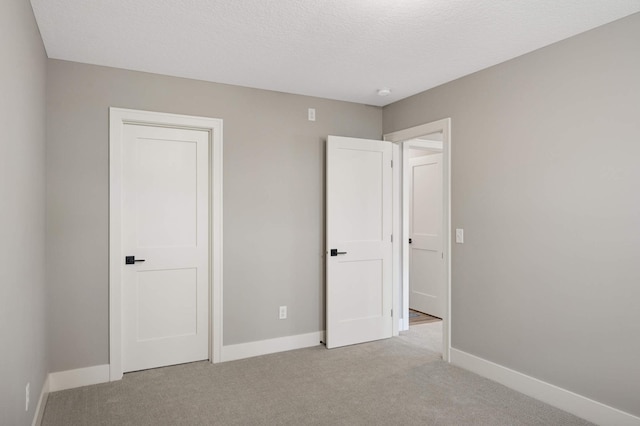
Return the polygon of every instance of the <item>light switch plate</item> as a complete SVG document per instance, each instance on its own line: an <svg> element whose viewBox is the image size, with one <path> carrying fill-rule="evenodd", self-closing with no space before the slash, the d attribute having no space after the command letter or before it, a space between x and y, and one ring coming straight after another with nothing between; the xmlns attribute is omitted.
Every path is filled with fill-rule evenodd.
<svg viewBox="0 0 640 426"><path fill-rule="evenodd" d="M455 233L456 243L460 243L460 244L464 243L464 230L460 228L455 229Z"/></svg>

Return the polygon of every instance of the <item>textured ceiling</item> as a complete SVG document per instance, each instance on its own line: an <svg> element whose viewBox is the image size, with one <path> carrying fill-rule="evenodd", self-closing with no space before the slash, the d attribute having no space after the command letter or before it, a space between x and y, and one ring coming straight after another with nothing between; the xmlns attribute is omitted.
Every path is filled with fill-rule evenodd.
<svg viewBox="0 0 640 426"><path fill-rule="evenodd" d="M341 100L381 106L395 101L639 11L640 0L91 0L31 0L48 55L52 58ZM390 88L393 92L385 98L375 94L379 88Z"/></svg>

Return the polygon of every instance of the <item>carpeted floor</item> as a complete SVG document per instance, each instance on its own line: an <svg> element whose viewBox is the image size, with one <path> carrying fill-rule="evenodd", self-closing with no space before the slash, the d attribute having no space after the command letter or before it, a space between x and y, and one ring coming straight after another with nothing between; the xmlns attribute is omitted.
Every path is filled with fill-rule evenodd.
<svg viewBox="0 0 640 426"><path fill-rule="evenodd" d="M437 335L440 323L413 326L398 338L330 350L321 346L213 365L207 361L126 374L122 381L57 392L49 395L42 425L367 425L589 425L585 421L476 375L445 363L438 353L429 350L427 335Z"/></svg>
<svg viewBox="0 0 640 426"><path fill-rule="evenodd" d="M443 322L439 319L438 321L421 324L410 324L410 329L406 332L402 332L400 337L406 342L434 353L441 357L443 346L442 338Z"/></svg>

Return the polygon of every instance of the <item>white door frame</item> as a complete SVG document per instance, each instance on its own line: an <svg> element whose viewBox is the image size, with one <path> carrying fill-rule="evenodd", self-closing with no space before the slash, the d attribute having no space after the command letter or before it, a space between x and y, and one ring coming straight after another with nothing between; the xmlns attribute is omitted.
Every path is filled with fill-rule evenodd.
<svg viewBox="0 0 640 426"><path fill-rule="evenodd" d="M110 107L109 112L109 355L110 381L119 380L123 378L122 363L122 327L121 272L124 256L121 245L122 187L122 150L124 125L131 124L162 126L207 131L209 135L209 174L210 178L209 207L209 270L210 274L209 291L209 318L210 324L209 347L209 360L215 363L221 361L223 308L222 299L223 282L222 265L222 207L223 121L219 119L134 110Z"/></svg>
<svg viewBox="0 0 640 426"><path fill-rule="evenodd" d="M443 320L443 359L449 362L451 345L451 324L452 320L451 303L451 118L447 118L383 135L383 140L394 142L393 159L394 165L401 165L393 168L393 179L394 197L393 202L394 216L393 234L400 237L393 239L394 291L394 311L402 313L401 317L398 321L394 321L394 335L398 334L400 330L408 330L409 286L408 277L409 273L408 264L409 255L408 238L408 200L402 196L404 190L403 183L403 168L406 164L408 148L412 146L420 146L420 143L412 140L426 135L442 132L443 166L443 214L444 218L443 241L443 249L445 266L444 279L446 284L445 299L445 314ZM433 148L425 144L424 148Z"/></svg>

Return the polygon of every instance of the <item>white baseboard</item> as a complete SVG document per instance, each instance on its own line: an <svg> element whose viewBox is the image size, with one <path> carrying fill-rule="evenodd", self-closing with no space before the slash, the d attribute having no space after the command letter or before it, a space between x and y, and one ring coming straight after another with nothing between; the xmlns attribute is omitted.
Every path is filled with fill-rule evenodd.
<svg viewBox="0 0 640 426"><path fill-rule="evenodd" d="M32 426L40 426L41 424L49 392L49 377L48 374L43 385L35 411L34 418L32 422Z"/></svg>
<svg viewBox="0 0 640 426"><path fill-rule="evenodd" d="M632 426L640 426L640 418L583 396L508 368L457 349L451 348L450 359L452 364L497 382L517 391L594 423L601 425Z"/></svg>
<svg viewBox="0 0 640 426"><path fill-rule="evenodd" d="M109 365L100 365L72 370L50 373L49 376L49 391L52 392L101 383L109 382Z"/></svg>
<svg viewBox="0 0 640 426"><path fill-rule="evenodd" d="M239 344L224 346L221 349L221 361L223 362L247 358L279 352L315 346L319 345L321 341L324 341L324 332L315 332L306 334L283 337Z"/></svg>
<svg viewBox="0 0 640 426"><path fill-rule="evenodd" d="M226 346L222 347L221 362L229 361L290 350L304 348L319 345L324 338L324 331L305 334ZM110 365L100 365L91 367L52 373L50 373L47 379L47 392L52 392L96 384L110 382Z"/></svg>

